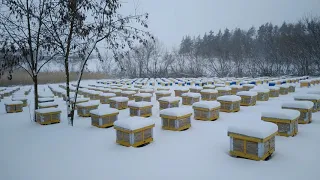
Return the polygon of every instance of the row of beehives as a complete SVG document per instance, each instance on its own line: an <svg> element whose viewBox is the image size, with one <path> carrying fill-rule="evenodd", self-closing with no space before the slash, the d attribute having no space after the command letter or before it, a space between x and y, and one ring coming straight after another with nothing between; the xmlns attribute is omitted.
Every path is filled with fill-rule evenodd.
<svg viewBox="0 0 320 180"><path fill-rule="evenodd" d="M1 92L6 92L0 97L2 98L11 96L11 100L7 101L4 103L7 114L8 113L22 112L23 111L23 107L25 107L28 105L26 96L30 93L31 89L30 87L21 88L20 87L16 87L12 88L8 88L4 91Z"/></svg>

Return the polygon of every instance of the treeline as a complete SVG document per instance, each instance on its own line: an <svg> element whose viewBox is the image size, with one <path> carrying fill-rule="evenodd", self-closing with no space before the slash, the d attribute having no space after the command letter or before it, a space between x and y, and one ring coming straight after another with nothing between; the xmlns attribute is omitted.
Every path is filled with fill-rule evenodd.
<svg viewBox="0 0 320 180"><path fill-rule="evenodd" d="M293 75L320 75L320 18L312 17L307 17L295 23L288 23L284 22L280 27L271 23L262 24L259 28L252 27L247 30L237 28L232 30L226 29L222 31L215 32L211 31L201 36L194 37L188 36L184 36L178 48L170 51L166 50L159 42L150 42L145 46L140 46L124 54L118 61L121 68L115 73L130 77L198 77L203 76L236 77L251 76L249 77L266 76Z"/></svg>

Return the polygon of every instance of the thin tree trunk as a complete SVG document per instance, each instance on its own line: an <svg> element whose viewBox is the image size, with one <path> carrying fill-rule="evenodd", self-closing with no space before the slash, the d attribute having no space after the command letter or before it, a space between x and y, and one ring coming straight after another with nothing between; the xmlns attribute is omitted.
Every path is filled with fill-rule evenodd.
<svg viewBox="0 0 320 180"><path fill-rule="evenodd" d="M34 90L34 103L35 101L34 106L34 110L38 109L38 82L37 75L35 75L34 77L33 75ZM34 120L36 123L36 117L34 114Z"/></svg>

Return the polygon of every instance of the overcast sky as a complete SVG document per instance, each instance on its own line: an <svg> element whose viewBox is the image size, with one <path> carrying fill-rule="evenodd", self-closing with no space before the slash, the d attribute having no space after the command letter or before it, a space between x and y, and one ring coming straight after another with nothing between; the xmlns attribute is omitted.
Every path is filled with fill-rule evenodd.
<svg viewBox="0 0 320 180"><path fill-rule="evenodd" d="M135 8L133 7L138 7L138 11L143 12L147 12L150 14L149 21L149 30L161 41L167 46L171 47L179 45L181 40L184 35L201 35L212 30L216 32L220 29L228 28L232 29L236 27L247 29L252 26L258 26L263 23L270 22L281 25L283 21L292 22L298 21L302 17L309 14L320 16L320 0L123 0L125 3L124 8L128 11L134 12Z"/></svg>

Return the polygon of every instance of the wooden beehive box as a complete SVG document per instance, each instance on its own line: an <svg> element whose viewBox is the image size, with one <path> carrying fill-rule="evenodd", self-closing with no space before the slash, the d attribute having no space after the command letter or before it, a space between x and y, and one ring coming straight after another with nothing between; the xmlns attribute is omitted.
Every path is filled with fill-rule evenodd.
<svg viewBox="0 0 320 180"><path fill-rule="evenodd" d="M117 98L119 96L121 96L121 94L122 90L118 89L112 89L108 92L116 94Z"/></svg>
<svg viewBox="0 0 320 180"><path fill-rule="evenodd" d="M280 89L279 87L271 86L270 86L267 88L271 91L269 93L269 97L279 97Z"/></svg>
<svg viewBox="0 0 320 180"><path fill-rule="evenodd" d="M193 93L200 93L201 91L202 89L203 91L203 87L199 86L193 86L195 87L190 87L190 92Z"/></svg>
<svg viewBox="0 0 320 180"><path fill-rule="evenodd" d="M121 94L122 97L126 97L130 99L128 100L134 100L134 96L136 93L136 91L122 91Z"/></svg>
<svg viewBox="0 0 320 180"><path fill-rule="evenodd" d="M179 107L180 99L179 97L163 97L158 100L159 104L159 106L160 110L169 108L178 107Z"/></svg>
<svg viewBox="0 0 320 180"><path fill-rule="evenodd" d="M39 109L46 108L57 108L58 107L58 103L54 102L46 102L44 103L39 103L38 106Z"/></svg>
<svg viewBox="0 0 320 180"><path fill-rule="evenodd" d="M5 104L5 108L7 113L13 113L22 112L23 110L23 102L21 101L11 101L3 103Z"/></svg>
<svg viewBox="0 0 320 180"><path fill-rule="evenodd" d="M88 92L88 96L90 99L91 100L100 100L100 96L99 96L101 92L92 90Z"/></svg>
<svg viewBox="0 0 320 180"><path fill-rule="evenodd" d="M243 106L252 106L256 105L257 96L257 92L251 91L241 91L236 94L236 95L241 97L240 105Z"/></svg>
<svg viewBox="0 0 320 180"><path fill-rule="evenodd" d="M239 92L242 91L242 86L238 85L232 85L230 86L231 90L231 94L234 95L236 95L238 91Z"/></svg>
<svg viewBox="0 0 320 180"><path fill-rule="evenodd" d="M219 118L220 106L221 105L219 102L213 101L201 101L193 104L192 106L194 110L194 118L197 120L211 121L216 120Z"/></svg>
<svg viewBox="0 0 320 180"><path fill-rule="evenodd" d="M100 101L94 100L95 101L91 100L93 101L83 102L85 103L80 103L76 105L77 109L77 112L78 116L85 117L90 117L90 111L98 108L100 103Z"/></svg>
<svg viewBox="0 0 320 180"><path fill-rule="evenodd" d="M157 91L155 92L156 96L156 100L158 100L163 97L170 97L171 96L171 92L169 91Z"/></svg>
<svg viewBox="0 0 320 180"><path fill-rule="evenodd" d="M80 98L78 97L76 102L75 103L75 98L71 98L70 101L72 104L76 103L77 104L87 102L91 99L89 98Z"/></svg>
<svg viewBox="0 0 320 180"><path fill-rule="evenodd" d="M207 101L213 101L217 99L218 95L218 91L214 89L203 89L203 91L202 89L200 93L201 95L201 99Z"/></svg>
<svg viewBox="0 0 320 180"><path fill-rule="evenodd" d="M262 112L261 119L262 120L264 121L273 123L277 125L278 127L278 135L283 136L289 137L290 136L295 136L298 132L298 120L300 116L300 112L296 110L286 109L276 109L278 110L266 111Z"/></svg>
<svg viewBox="0 0 320 180"><path fill-rule="evenodd" d="M240 157L258 161L261 160L269 159L275 150L275 135L277 134L278 128L275 124L267 122L259 121L261 122L247 123L244 125L233 126L229 126L228 131L228 135L230 138L230 155L236 157Z"/></svg>
<svg viewBox="0 0 320 180"><path fill-rule="evenodd" d="M203 89L215 89L215 85L209 84L204 86L203 85Z"/></svg>
<svg viewBox="0 0 320 180"><path fill-rule="evenodd" d="M242 90L244 91L248 91L256 86L253 84L243 84L242 87L243 87Z"/></svg>
<svg viewBox="0 0 320 180"><path fill-rule="evenodd" d="M257 88L253 88L255 89L251 89L250 91L257 92L257 101L268 101L269 99L269 94L270 90L269 89Z"/></svg>
<svg viewBox="0 0 320 180"><path fill-rule="evenodd" d="M155 125L154 121L148 118L138 117L130 117L132 118L125 119L121 119L114 122L114 127L116 131L116 142L121 145L128 147L132 146L133 147L137 147L151 143L153 140L153 129Z"/></svg>
<svg viewBox="0 0 320 180"><path fill-rule="evenodd" d="M288 92L291 93L291 92L295 92L296 86L295 84L291 83L289 85L288 83L289 87Z"/></svg>
<svg viewBox="0 0 320 180"><path fill-rule="evenodd" d="M231 95L231 88L229 87L217 87L216 89L218 92L218 98L220 96Z"/></svg>
<svg viewBox="0 0 320 180"><path fill-rule="evenodd" d="M314 105L313 102L309 101L288 101L282 104L282 109L291 109L300 111L300 116L298 122L300 124L304 124L311 123L312 121L312 110Z"/></svg>
<svg viewBox="0 0 320 180"><path fill-rule="evenodd" d="M294 98L295 101L309 101L313 102L313 105L312 112L316 112L320 111L320 95L314 94L298 94L300 95L295 95Z"/></svg>
<svg viewBox="0 0 320 180"><path fill-rule="evenodd" d="M15 96L10 100L15 101L22 101L23 103L23 107L26 107L28 104L27 99L28 101L27 97L21 96Z"/></svg>
<svg viewBox="0 0 320 180"><path fill-rule="evenodd" d="M187 93L189 92L189 88L185 87L185 88L180 87L182 88L176 89L174 90L176 98L177 97L181 97L182 94Z"/></svg>
<svg viewBox="0 0 320 180"><path fill-rule="evenodd" d="M151 102L152 94L148 93L139 93L134 95L135 102L145 101L146 102Z"/></svg>
<svg viewBox="0 0 320 180"><path fill-rule="evenodd" d="M196 102L199 102L200 100L201 94L199 93L195 93L189 92L191 93L185 93L181 95L182 99L182 104L185 105L191 105Z"/></svg>
<svg viewBox="0 0 320 180"><path fill-rule="evenodd" d="M176 131L180 131L188 129L191 127L191 118L192 112L191 110L187 108L176 107L174 108L168 108L160 111L160 115L162 122L162 129Z"/></svg>
<svg viewBox="0 0 320 180"><path fill-rule="evenodd" d="M130 110L130 116L135 116L148 117L152 116L152 108L153 106L151 102L147 102L141 101L139 102L130 102L129 101L128 106Z"/></svg>
<svg viewBox="0 0 320 180"><path fill-rule="evenodd" d="M114 123L118 118L119 111L117 109L111 108L103 108L99 109L92 110L90 111L91 121L91 125L100 128L105 128L112 127Z"/></svg>
<svg viewBox="0 0 320 180"><path fill-rule="evenodd" d="M289 92L289 86L285 84L283 84L279 86L280 90L279 89L279 94L283 95L287 95Z"/></svg>
<svg viewBox="0 0 320 180"><path fill-rule="evenodd" d="M114 98L110 98L109 101L110 107L113 108L120 110L128 108L128 104L129 98L125 97L112 97Z"/></svg>
<svg viewBox="0 0 320 180"><path fill-rule="evenodd" d="M303 87L310 87L311 85L311 81L309 80L300 80L300 85L301 89Z"/></svg>
<svg viewBox="0 0 320 180"><path fill-rule="evenodd" d="M240 109L240 104L241 98L240 96L232 95L228 95L224 96L221 96L217 98L217 101L220 102L221 105L220 110L222 112L238 112Z"/></svg>
<svg viewBox="0 0 320 180"><path fill-rule="evenodd" d="M116 97L116 94L114 93L100 93L99 96L101 105L102 104L109 104L109 99L113 97Z"/></svg>
<svg viewBox="0 0 320 180"><path fill-rule="evenodd" d="M61 110L57 108L42 108L44 109L39 109L35 110L36 118L36 122L42 125L44 125L60 123Z"/></svg>

